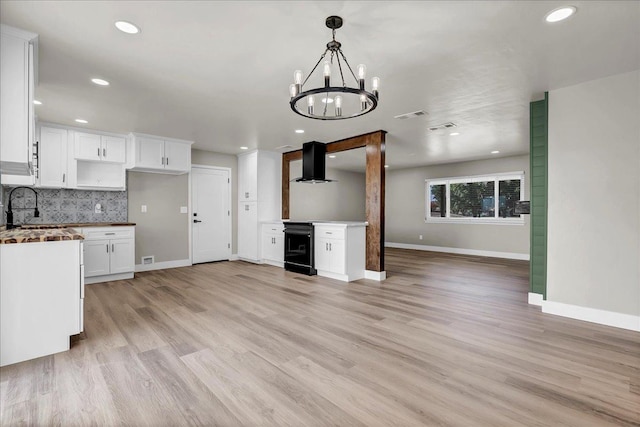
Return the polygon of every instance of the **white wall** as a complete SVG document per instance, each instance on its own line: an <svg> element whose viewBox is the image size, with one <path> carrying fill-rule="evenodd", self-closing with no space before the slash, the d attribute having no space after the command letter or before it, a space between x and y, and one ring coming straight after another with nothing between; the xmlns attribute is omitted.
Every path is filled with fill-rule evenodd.
<svg viewBox="0 0 640 427"><path fill-rule="evenodd" d="M525 184L524 199L529 200L529 159L528 155L510 157L421 167L397 170L389 169L386 175L386 242L460 249L467 253L490 252L497 252L521 258L527 258L529 253L529 215L524 216L524 225L456 224L434 223L425 223L425 197L426 179L521 171L525 171ZM419 235L423 235L423 240L419 240Z"/></svg>
<svg viewBox="0 0 640 427"><path fill-rule="evenodd" d="M325 175L327 179L334 179L338 182L318 184L298 183L290 182L290 219L295 220L330 220L365 221L366 195L365 174L327 168ZM290 175L292 179L302 175L302 161L295 161L290 163Z"/></svg>
<svg viewBox="0 0 640 427"><path fill-rule="evenodd" d="M634 71L549 92L548 245L547 296L548 301L636 316L640 314L640 71Z"/></svg>

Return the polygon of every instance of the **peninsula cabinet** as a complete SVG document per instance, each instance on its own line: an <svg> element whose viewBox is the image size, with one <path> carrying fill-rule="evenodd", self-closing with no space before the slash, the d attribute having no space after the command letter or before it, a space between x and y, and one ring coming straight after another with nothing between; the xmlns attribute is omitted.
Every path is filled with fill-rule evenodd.
<svg viewBox="0 0 640 427"><path fill-rule="evenodd" d="M348 282L364 278L365 268L365 223L343 224L334 223L330 225L314 224L314 231L315 241L314 245L315 265L318 275Z"/></svg>
<svg viewBox="0 0 640 427"><path fill-rule="evenodd" d="M191 149L192 141L187 141L140 134L132 134L129 135L129 151L131 160L128 166L128 169L145 172L173 174L182 174L190 172L191 166Z"/></svg>
<svg viewBox="0 0 640 427"><path fill-rule="evenodd" d="M276 152L258 150L238 155L238 258L248 261L259 263L262 258L261 254L263 246L260 223L281 219L281 154Z"/></svg>
<svg viewBox="0 0 640 427"><path fill-rule="evenodd" d="M7 175L29 176L33 174L33 149L35 129L34 93L37 55L37 35L15 28L4 25L0 25L0 168L1 173Z"/></svg>

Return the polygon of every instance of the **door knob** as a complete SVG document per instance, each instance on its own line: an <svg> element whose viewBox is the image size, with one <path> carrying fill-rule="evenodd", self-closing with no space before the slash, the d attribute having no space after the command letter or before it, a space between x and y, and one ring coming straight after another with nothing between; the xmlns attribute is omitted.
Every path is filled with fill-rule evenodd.
<svg viewBox="0 0 640 427"><path fill-rule="evenodd" d="M199 220L195 220L194 218L193 222L196 223L200 223L203 221Z"/></svg>

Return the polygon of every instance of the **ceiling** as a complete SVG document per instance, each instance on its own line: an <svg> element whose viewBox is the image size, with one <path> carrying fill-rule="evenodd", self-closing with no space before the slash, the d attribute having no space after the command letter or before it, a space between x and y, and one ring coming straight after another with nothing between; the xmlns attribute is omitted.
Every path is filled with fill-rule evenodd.
<svg viewBox="0 0 640 427"><path fill-rule="evenodd" d="M1 1L0 10L1 22L39 34L39 81L35 97L44 103L35 109L40 120L78 126L74 118L88 119L87 128L124 133L132 131L196 141L194 148L232 154L240 153L240 147L271 149L291 144L293 150L310 140L328 142L380 129L387 130L387 161L391 169L528 153L528 102L542 98L543 92L640 68L640 1L573 1L579 12L564 22L549 24L544 21L545 13L566 3L559 1L339 1L182 2L158 1ZM324 24L325 17L335 14L346 21L336 34L351 65L366 63L369 76L381 77L379 108L360 118L328 122L304 118L290 111L288 87L297 68L309 73L332 36ZM364 166L362 156L341 155L331 161L332 168L360 169ZM113 27L116 20L132 21L142 29L139 35L127 35ZM451 130L431 132L428 127L454 121L459 136L450 136ZM400 121L393 116L418 110L425 110L429 115ZM106 78L112 85L100 88L89 81L94 77ZM305 129L305 134L295 134L294 129Z"/></svg>

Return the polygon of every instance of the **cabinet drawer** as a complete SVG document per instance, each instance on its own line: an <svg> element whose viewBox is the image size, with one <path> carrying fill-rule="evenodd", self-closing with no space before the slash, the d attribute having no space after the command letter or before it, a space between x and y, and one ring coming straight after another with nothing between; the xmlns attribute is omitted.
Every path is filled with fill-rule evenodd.
<svg viewBox="0 0 640 427"><path fill-rule="evenodd" d="M345 229L338 227L330 227L323 226L319 227L315 227L315 238L322 238L345 239Z"/></svg>
<svg viewBox="0 0 640 427"><path fill-rule="evenodd" d="M282 224L263 224L262 227L262 233L267 234L275 234L279 235L283 233L284 229L284 225Z"/></svg>
<svg viewBox="0 0 640 427"><path fill-rule="evenodd" d="M109 239L134 238L134 228L132 227L88 227L82 229L83 234L86 240Z"/></svg>

